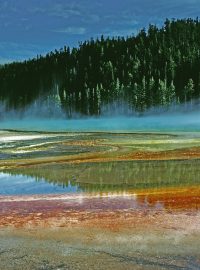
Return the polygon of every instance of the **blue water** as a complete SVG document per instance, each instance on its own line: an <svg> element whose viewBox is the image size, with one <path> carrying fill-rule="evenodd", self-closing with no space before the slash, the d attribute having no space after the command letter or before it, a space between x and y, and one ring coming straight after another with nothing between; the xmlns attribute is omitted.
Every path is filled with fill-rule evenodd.
<svg viewBox="0 0 200 270"><path fill-rule="evenodd" d="M102 118L75 119L71 120L57 119L33 119L11 120L0 121L0 129L22 130L25 131L45 131L49 132L54 131L60 132L64 131L69 132L78 132L113 131L133 131L131 132L138 131L146 132L151 131L159 132L166 131L200 131L200 113L194 112L193 113L171 114L159 115L140 117L124 117Z"/></svg>
<svg viewBox="0 0 200 270"><path fill-rule="evenodd" d="M2 173L1 171L0 176L0 195L24 195L45 194L54 194L71 193L75 193L80 191L78 187L79 186L72 186L70 182L69 181L67 186L66 186L45 182L45 180L43 179L37 179L33 177L26 176L20 175L12 175L8 173Z"/></svg>

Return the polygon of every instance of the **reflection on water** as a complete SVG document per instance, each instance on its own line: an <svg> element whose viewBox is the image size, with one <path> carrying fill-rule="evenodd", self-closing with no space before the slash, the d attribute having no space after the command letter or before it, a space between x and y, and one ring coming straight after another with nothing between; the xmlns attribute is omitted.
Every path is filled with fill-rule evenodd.
<svg viewBox="0 0 200 270"><path fill-rule="evenodd" d="M0 178L1 183L0 188L0 195L5 188L8 188L8 193L14 189L16 190L20 188L20 193L49 193L64 192L78 192L82 191L87 192L105 192L110 191L117 192L124 192L135 189L146 189L170 187L194 186L200 185L200 160L175 160L169 161L122 161L114 162L92 163L68 164L63 164L37 165L25 168L21 168L6 172L9 174L1 173Z"/></svg>
<svg viewBox="0 0 200 270"><path fill-rule="evenodd" d="M15 169L9 172L0 172L0 195L26 195L49 194L51 199L58 200L66 200L71 203L74 209L97 209L152 209L156 210L176 208L177 209L200 209L200 203L199 195L200 189L200 161L196 160L190 161L148 161L113 162L101 163L40 165L31 167ZM90 198L95 199L90 202ZM18 197L23 199L22 196Z"/></svg>
<svg viewBox="0 0 200 270"><path fill-rule="evenodd" d="M70 184L70 180L66 186L66 184L58 183L51 183L47 182L44 178L37 178L20 174L18 175L12 175L8 173L0 173L0 195L21 195L38 194L42 194L63 193L65 192L70 193L74 193L79 191L79 187L76 185Z"/></svg>
<svg viewBox="0 0 200 270"><path fill-rule="evenodd" d="M77 205L81 204L84 209L85 198L87 201L87 196L83 196L82 192L88 190L84 185L78 184L69 181L64 184L54 183L49 182L44 180L44 178L35 178L30 176L18 175L12 175L8 173L0 173L0 195L6 195L8 196L17 195L56 194L63 194L55 197L51 197L51 200L59 200L66 199L69 201L74 198L64 194L77 194L76 199L73 203L73 207L80 207ZM158 201L150 202L147 195L138 197L135 192L126 190L126 188L121 185L117 187L111 186L99 186L99 191L97 188L95 189L91 186L89 190L93 191L89 197L97 200L101 197L102 203L100 208L104 209L113 209L117 208L118 210L126 208L137 209L152 209L159 210L164 208L163 202ZM91 209L96 209L96 206L99 210L99 204L95 205L95 201L93 201L93 205L90 206ZM109 204L104 204L104 199L109 199ZM31 200L37 200L37 196L35 199L31 197ZM28 197L24 200L29 201ZM101 191L103 187L104 191ZM3 201L2 197L0 201Z"/></svg>

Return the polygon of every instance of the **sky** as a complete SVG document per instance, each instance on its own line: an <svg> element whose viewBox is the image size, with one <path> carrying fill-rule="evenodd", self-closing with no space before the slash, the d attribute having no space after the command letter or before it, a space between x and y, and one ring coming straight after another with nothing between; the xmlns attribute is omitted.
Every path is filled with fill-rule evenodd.
<svg viewBox="0 0 200 270"><path fill-rule="evenodd" d="M200 15L200 0L97 0L16 0L0 0L0 65L12 61L19 61L35 57L38 54L45 54L55 49L58 49L66 45L71 47L78 46L79 42L95 37L103 35L108 36L125 36L135 34L142 28L147 26L151 23L161 27L166 18L183 18L190 17L195 18Z"/></svg>

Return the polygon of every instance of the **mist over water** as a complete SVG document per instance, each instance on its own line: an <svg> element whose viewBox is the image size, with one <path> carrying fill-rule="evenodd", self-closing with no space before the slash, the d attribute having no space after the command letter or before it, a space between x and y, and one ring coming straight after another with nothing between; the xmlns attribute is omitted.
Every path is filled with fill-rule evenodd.
<svg viewBox="0 0 200 270"><path fill-rule="evenodd" d="M96 118L67 120L61 119L44 119L34 118L30 119L26 118L22 119L13 119L1 121L0 125L0 129L6 129L26 131L42 131L65 132L63 131L72 132L84 132L88 131L92 132L99 131L128 131L132 132L139 131L147 132L150 131L200 131L200 114L190 114L186 115L173 115L155 116L133 117L112 117Z"/></svg>
<svg viewBox="0 0 200 270"><path fill-rule="evenodd" d="M0 129L3 130L37 131L56 132L98 132L102 131L115 132L150 132L183 131L200 131L200 102L198 101L197 101L182 105L175 105L166 108L160 107L154 108L141 114L135 112L131 112L127 109L125 104L120 108L115 107L115 111L111 105L110 110L107 109L101 117L87 117L75 114L73 119L67 119L64 113L60 108L54 104L50 104L50 106L41 106L39 107L33 104L26 109L26 111L6 111L4 106L0 103Z"/></svg>

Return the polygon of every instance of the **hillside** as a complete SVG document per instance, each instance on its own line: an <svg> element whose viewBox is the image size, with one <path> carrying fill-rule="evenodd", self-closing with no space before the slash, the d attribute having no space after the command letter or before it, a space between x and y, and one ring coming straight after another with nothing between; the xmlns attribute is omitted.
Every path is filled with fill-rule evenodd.
<svg viewBox="0 0 200 270"><path fill-rule="evenodd" d="M116 110L123 103L127 104L130 110L141 112L156 106L167 106L173 103L184 103L196 98L200 97L200 21L191 19L171 20L167 19L161 29L151 24L147 30L143 29L135 36L128 37L104 38L103 36L99 39L87 41L80 43L78 48L71 49L67 47L51 52L45 56L39 56L28 61L11 63L0 67L0 102L6 104L7 109L22 109L33 103L44 99L52 101L66 112L67 117L71 117L74 112L86 115L101 115L103 108L114 105Z"/></svg>

